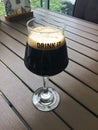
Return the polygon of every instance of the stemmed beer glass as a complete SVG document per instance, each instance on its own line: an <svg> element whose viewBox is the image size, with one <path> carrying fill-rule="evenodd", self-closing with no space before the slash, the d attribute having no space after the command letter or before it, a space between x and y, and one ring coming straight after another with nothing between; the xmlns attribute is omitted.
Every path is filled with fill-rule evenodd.
<svg viewBox="0 0 98 130"><path fill-rule="evenodd" d="M43 86L39 88L34 92L32 100L35 107L40 110L43 111L49 111L56 108L58 105L60 101L60 97L59 95L53 88L49 87L47 83L48 81L49 76L52 76L57 74L61 72L67 67L68 63L68 59L66 43L63 30L56 27L50 26L42 26L34 27L34 22L36 22L36 18L32 18L34 19L28 21L27 23L28 33L29 31L26 47L24 61L25 65L27 68L28 69L35 74L39 75L43 77Z"/></svg>

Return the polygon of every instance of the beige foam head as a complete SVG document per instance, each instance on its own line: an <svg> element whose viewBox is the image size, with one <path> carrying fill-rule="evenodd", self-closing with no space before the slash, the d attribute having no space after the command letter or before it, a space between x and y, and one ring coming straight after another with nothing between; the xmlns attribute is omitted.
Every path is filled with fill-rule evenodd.
<svg viewBox="0 0 98 130"><path fill-rule="evenodd" d="M29 35L28 38L28 44L32 47L37 49L46 50L56 49L64 45L65 43L65 38L63 33L64 32L60 30L52 27L46 27L40 26L42 27L38 27L33 29L32 30Z"/></svg>

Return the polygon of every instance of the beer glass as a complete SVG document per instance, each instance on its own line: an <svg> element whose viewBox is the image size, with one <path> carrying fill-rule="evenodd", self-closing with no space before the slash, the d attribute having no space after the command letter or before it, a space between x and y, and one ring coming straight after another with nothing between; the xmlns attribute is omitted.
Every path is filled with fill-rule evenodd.
<svg viewBox="0 0 98 130"><path fill-rule="evenodd" d="M66 43L64 35L64 31L62 29L48 25L46 26L40 26L42 25L35 27L33 24L37 22L35 17L33 19L28 21L27 23L28 33L28 38L26 46L24 61L25 66L33 73L43 77L43 86L39 88L34 92L32 100L33 103L36 108L42 111L49 111L56 108L58 105L60 101L60 97L56 90L55 90L47 85L49 84L47 84L49 76L52 76L57 74L61 72L67 67L68 63L68 59ZM39 19L38 20L39 22Z"/></svg>

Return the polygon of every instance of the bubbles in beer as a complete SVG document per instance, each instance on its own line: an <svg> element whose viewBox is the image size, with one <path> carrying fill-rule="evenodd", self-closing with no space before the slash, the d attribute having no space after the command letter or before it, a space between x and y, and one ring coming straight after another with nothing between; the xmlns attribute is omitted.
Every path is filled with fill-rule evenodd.
<svg viewBox="0 0 98 130"><path fill-rule="evenodd" d="M64 45L65 43L65 38L63 34L63 31L60 30L56 28L51 27L47 26L49 27L45 27L41 26L43 27L39 27L32 29L32 30L29 35L28 38L28 43L31 47L42 50L51 50L56 49Z"/></svg>

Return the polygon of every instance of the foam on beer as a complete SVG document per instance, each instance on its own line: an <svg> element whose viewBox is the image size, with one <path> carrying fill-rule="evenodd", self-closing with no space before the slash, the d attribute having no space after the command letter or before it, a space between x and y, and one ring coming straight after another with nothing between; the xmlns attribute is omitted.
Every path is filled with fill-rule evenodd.
<svg viewBox="0 0 98 130"><path fill-rule="evenodd" d="M38 27L33 29L32 30L29 35L28 38L28 44L32 47L37 49L46 50L56 49L64 45L65 43L65 38L62 31L58 29L51 27L46 27L40 26L42 27Z"/></svg>

